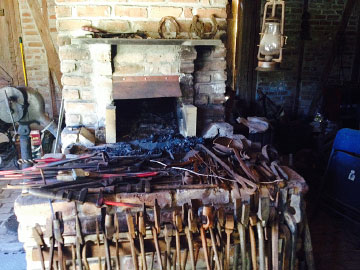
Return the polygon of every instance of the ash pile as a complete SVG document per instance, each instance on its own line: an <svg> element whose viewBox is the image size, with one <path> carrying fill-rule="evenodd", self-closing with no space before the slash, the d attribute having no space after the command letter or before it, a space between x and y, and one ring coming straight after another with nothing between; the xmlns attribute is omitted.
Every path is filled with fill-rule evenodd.
<svg viewBox="0 0 360 270"><path fill-rule="evenodd" d="M65 269L147 269L294 269L299 265L313 267L311 240L306 217L303 197L307 191L306 181L290 168L281 164L277 151L268 144L262 148L246 139L219 137L212 141L206 142L190 139L179 144L176 140L172 147L167 144L168 140L152 142L161 146L160 154L151 150L136 152L131 144L119 144L90 148L88 152L74 158L43 159L27 170L1 172L1 179L28 179L21 183L6 188L23 188L23 194L15 203L15 212L22 229L19 238L25 245L26 252L32 255L33 260L27 269L41 269L42 265Z"/></svg>

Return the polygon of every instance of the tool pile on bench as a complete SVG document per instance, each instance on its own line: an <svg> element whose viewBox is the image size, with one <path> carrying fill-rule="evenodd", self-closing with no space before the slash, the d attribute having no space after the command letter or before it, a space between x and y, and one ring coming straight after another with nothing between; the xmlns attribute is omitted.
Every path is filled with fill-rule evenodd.
<svg viewBox="0 0 360 270"><path fill-rule="evenodd" d="M25 170L1 172L0 179L28 179L22 183L7 188L23 187L23 196L17 199L15 210L22 230L31 229L32 239L19 236L20 240L24 239L26 252L30 252L35 263L27 269L160 269L168 270L199 269L261 269L296 269L303 265L313 270L311 242L305 212L303 196L308 189L304 179L288 167L280 165L277 151L272 146L257 147L248 140L220 137L208 144L198 144L178 161L159 156L114 156L96 150L73 159L55 160L38 160L35 166ZM38 214L34 212L39 203L43 208Z"/></svg>

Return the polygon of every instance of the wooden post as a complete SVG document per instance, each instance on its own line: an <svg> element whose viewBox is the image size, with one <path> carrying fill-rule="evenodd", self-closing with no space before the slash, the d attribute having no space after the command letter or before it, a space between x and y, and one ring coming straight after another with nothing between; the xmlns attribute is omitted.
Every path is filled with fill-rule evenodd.
<svg viewBox="0 0 360 270"><path fill-rule="evenodd" d="M8 22L9 40L8 40L10 52L14 54L15 61L13 61L12 69L13 83L16 85L24 85L24 80L22 72L22 66L19 42L18 38L21 36L21 24L20 20L19 9L17 0L5 0L4 3L6 17Z"/></svg>
<svg viewBox="0 0 360 270"><path fill-rule="evenodd" d="M257 53L259 41L260 24L259 21L261 0L243 0L242 23L242 41L241 47L238 52L237 63L238 70L235 87L238 95L248 103L252 103L255 101L256 93L256 84L257 74L255 70L257 63Z"/></svg>

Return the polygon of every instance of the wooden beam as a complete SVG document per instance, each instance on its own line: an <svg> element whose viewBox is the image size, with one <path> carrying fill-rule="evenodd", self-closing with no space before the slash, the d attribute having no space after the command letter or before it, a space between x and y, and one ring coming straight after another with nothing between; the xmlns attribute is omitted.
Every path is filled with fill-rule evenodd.
<svg viewBox="0 0 360 270"><path fill-rule="evenodd" d="M22 34L21 22L20 18L19 5L18 0L9 0L9 5L11 9L10 13L12 18L11 24L13 39L13 46L15 56L16 66L16 73L18 84L19 85L24 85L24 79L22 65L22 60L19 41L19 38Z"/></svg>
<svg viewBox="0 0 360 270"><path fill-rule="evenodd" d="M43 0L41 1L42 5L42 10L44 21L47 27L49 27L48 12L47 0Z"/></svg>
<svg viewBox="0 0 360 270"><path fill-rule="evenodd" d="M28 5L30 9L34 20L38 30L47 54L48 60L48 64L51 71L54 72L58 84L62 89L61 80L62 75L60 68L60 62L57 51L52 40L50 32L43 18L43 14L41 12L40 6L37 0L27 0Z"/></svg>
<svg viewBox="0 0 360 270"><path fill-rule="evenodd" d="M52 117L54 118L58 116L57 109L56 101L56 97L55 84L53 78L53 73L49 67L49 90L50 94L51 104ZM41 0L41 2L42 12L45 24L47 29L49 29L49 25L48 10L47 0ZM49 57L47 60L48 60L49 63Z"/></svg>

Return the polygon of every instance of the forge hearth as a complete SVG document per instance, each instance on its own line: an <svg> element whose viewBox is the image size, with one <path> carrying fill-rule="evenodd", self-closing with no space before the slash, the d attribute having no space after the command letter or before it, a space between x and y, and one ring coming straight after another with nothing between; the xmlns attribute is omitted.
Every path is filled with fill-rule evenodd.
<svg viewBox="0 0 360 270"><path fill-rule="evenodd" d="M181 134L185 136L196 136L207 123L224 120L225 85L226 77L226 49L220 40L188 40L96 39L72 39L72 44L62 47L67 56L62 62L63 67L73 62L76 68L64 74L63 78L66 118L66 128L75 128L79 126L84 126L95 133L97 142L114 143L126 133L116 125L118 113L116 104L119 99L132 104L132 99L141 99L171 97L176 98L179 112L178 119ZM72 133L67 131L62 133L62 141L68 144L77 142L77 137ZM67 50L71 52L70 56L66 54ZM82 85L76 85L80 81ZM62 145L64 149L68 145Z"/></svg>
<svg viewBox="0 0 360 270"><path fill-rule="evenodd" d="M145 138L154 135L159 135L157 136L179 133L176 109L177 111L177 102L175 98L151 98L149 99L140 99L116 100L114 103L116 107L116 124L118 137L118 141L122 141L137 138Z"/></svg>

